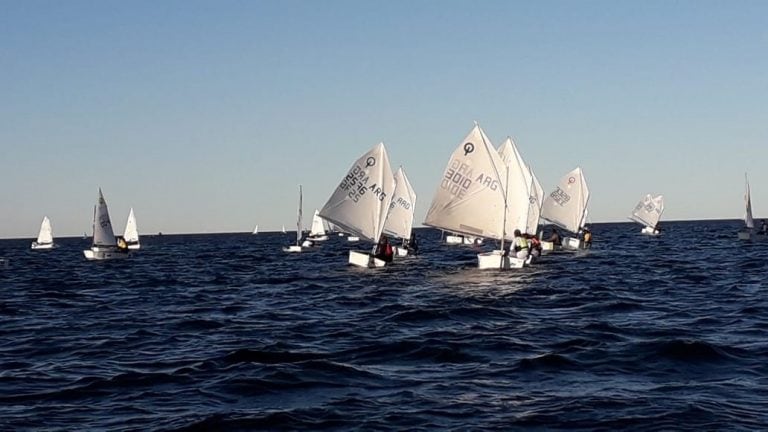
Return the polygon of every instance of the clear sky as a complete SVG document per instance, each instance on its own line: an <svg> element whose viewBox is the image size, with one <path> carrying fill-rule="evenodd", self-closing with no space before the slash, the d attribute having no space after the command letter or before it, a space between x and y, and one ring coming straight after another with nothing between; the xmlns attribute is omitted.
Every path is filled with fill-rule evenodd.
<svg viewBox="0 0 768 432"><path fill-rule="evenodd" d="M740 218L743 214L744 171L749 172L756 218L768 215L768 1L333 1L0 1L0 237L34 237L44 214L51 218L56 236L89 233L98 187L102 187L117 231L122 231L130 206L135 209L141 233L203 232L272 230L295 224L297 184L304 184L305 215L322 206L354 160L380 140L386 143L393 167L403 164L418 194L416 221L421 223L451 152L477 120L497 146L510 134L548 192L567 171L582 165L591 190L590 215L593 222L623 220L644 193L663 193L666 199L665 219Z"/></svg>

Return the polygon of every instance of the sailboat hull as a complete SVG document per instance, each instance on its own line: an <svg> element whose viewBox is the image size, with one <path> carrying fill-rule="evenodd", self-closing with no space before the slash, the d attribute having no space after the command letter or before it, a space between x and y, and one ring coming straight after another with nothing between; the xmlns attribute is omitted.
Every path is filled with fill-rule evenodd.
<svg viewBox="0 0 768 432"><path fill-rule="evenodd" d="M308 239L314 242L322 241L326 241L330 238L326 235L322 235L316 236L309 235Z"/></svg>
<svg viewBox="0 0 768 432"><path fill-rule="evenodd" d="M356 236L348 236L347 239L348 242L356 242L360 240L360 238Z"/></svg>
<svg viewBox="0 0 768 432"><path fill-rule="evenodd" d="M758 233L745 229L738 232L738 240L759 241L768 240L768 235Z"/></svg>
<svg viewBox="0 0 768 432"><path fill-rule="evenodd" d="M398 247L395 248L395 255L398 256L403 257L408 255L408 249L403 247L398 246Z"/></svg>
<svg viewBox="0 0 768 432"><path fill-rule="evenodd" d="M657 236L661 233L652 227L645 226L641 231L642 236L643 235L652 236Z"/></svg>
<svg viewBox="0 0 768 432"><path fill-rule="evenodd" d="M351 264L359 267L370 268L380 268L385 266L386 262L380 259L376 258L372 258L370 253L359 252L355 251L350 251L349 258L349 264Z"/></svg>
<svg viewBox="0 0 768 432"><path fill-rule="evenodd" d="M31 247L31 249L36 250L49 250L54 248L55 247L54 243L47 243L39 244L36 242L32 242Z"/></svg>
<svg viewBox="0 0 768 432"><path fill-rule="evenodd" d="M569 237L565 237L562 242L562 250L568 250L573 251L586 248L583 241L577 238Z"/></svg>
<svg viewBox="0 0 768 432"><path fill-rule="evenodd" d="M478 259L478 268L482 270L489 269L505 269L522 268L526 260L510 256L504 256L503 251L499 250L495 250L490 252L479 254L477 255Z"/></svg>
<svg viewBox="0 0 768 432"><path fill-rule="evenodd" d="M303 250L302 246L294 245L290 245L292 246L284 247L283 250L284 252L295 253L301 253Z"/></svg>
<svg viewBox="0 0 768 432"><path fill-rule="evenodd" d="M129 250L138 250L141 248L140 243L129 243L127 246Z"/></svg>
<svg viewBox="0 0 768 432"><path fill-rule="evenodd" d="M115 249L99 249L91 248L93 249L83 250L84 255L87 260L103 260L122 259L130 257L128 251L119 251Z"/></svg>

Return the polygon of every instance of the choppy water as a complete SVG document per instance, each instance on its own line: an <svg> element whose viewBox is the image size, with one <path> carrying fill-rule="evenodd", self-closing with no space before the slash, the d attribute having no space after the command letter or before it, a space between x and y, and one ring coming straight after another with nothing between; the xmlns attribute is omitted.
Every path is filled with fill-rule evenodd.
<svg viewBox="0 0 768 432"><path fill-rule="evenodd" d="M662 238L640 237L639 227L629 224L595 224L595 247L587 253L549 255L533 267L511 272L477 271L474 250L461 246L439 246L440 232L420 230L422 253L375 272L346 266L347 243L336 236L315 251L293 256L279 251L287 237L278 233L144 237L144 249L127 261L85 262L81 252L87 240L59 239L60 248L51 252L28 251L30 240L0 240L0 257L10 258L10 267L0 270L0 430L249 430L253 429L462 430L768 430L768 245L736 242L737 222L668 223Z"/></svg>

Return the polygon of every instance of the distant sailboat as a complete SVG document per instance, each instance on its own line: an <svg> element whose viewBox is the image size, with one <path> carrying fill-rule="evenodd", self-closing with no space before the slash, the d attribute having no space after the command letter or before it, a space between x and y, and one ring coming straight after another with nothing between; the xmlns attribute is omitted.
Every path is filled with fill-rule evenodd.
<svg viewBox="0 0 768 432"><path fill-rule="evenodd" d="M31 249L36 250L47 250L51 249L55 247L53 240L52 227L49 219L46 215L42 221L38 236L36 241L31 243Z"/></svg>
<svg viewBox="0 0 768 432"><path fill-rule="evenodd" d="M308 236L308 240L315 242L321 241L325 241L329 238L326 232L324 221L319 215L319 211L316 209L314 213L311 228Z"/></svg>
<svg viewBox="0 0 768 432"><path fill-rule="evenodd" d="M663 214L664 207L663 196L659 195L654 197L648 193L644 198L640 200L633 210L629 218L644 226L640 233L644 235L656 236L660 234L660 232L657 228L662 212Z"/></svg>
<svg viewBox="0 0 768 432"><path fill-rule="evenodd" d="M338 226L344 231L374 243L371 253L358 252L350 250L349 263L357 266L370 268L386 266L386 262L374 257L376 245L383 231L395 187L395 183L386 149L383 143L379 143L355 161L334 192L319 213L321 217Z"/></svg>
<svg viewBox="0 0 768 432"><path fill-rule="evenodd" d="M560 227L573 233L578 233L585 224L587 216L587 207L589 199L589 190L581 168L577 167L561 178L556 189L545 198L541 210L541 217ZM584 247L583 242L575 237L566 237L562 243L563 249L575 250ZM545 250L553 247L551 243L542 241L542 245Z"/></svg>
<svg viewBox="0 0 768 432"><path fill-rule="evenodd" d="M133 209L131 207L124 232L123 238L127 244L129 250L139 250L141 246L140 246L138 229L136 220Z"/></svg>
<svg viewBox="0 0 768 432"><path fill-rule="evenodd" d="M415 208L416 194L407 177L404 170L401 166L394 175L395 183L395 187L394 192L385 224L383 230L385 234L402 239L402 246L397 246L395 249L397 256L406 256L408 252L406 245L411 236Z"/></svg>
<svg viewBox="0 0 768 432"><path fill-rule="evenodd" d="M297 216L296 244L285 247L283 249L284 252L299 253L303 250L301 243L302 233L302 214L303 198L302 187L303 186L299 185L299 196ZM285 232L285 228L283 225L283 232Z"/></svg>
<svg viewBox="0 0 768 432"><path fill-rule="evenodd" d="M87 260L103 260L127 258L129 256L127 247L119 248L113 230L106 202L103 196L101 189L99 189L98 203L94 208L93 231L93 240L91 248L83 251Z"/></svg>
<svg viewBox="0 0 768 432"><path fill-rule="evenodd" d="M282 226L282 233L285 234L287 233L284 223Z"/></svg>
<svg viewBox="0 0 768 432"><path fill-rule="evenodd" d="M257 226L256 224L252 234L256 235L257 233L258 235L258 223Z"/></svg>
<svg viewBox="0 0 768 432"><path fill-rule="evenodd" d="M745 203L745 227L738 232L738 239L743 240L763 240L768 238L767 232L755 232L754 220L752 210L750 188L746 172L745 174L745 197L744 195Z"/></svg>

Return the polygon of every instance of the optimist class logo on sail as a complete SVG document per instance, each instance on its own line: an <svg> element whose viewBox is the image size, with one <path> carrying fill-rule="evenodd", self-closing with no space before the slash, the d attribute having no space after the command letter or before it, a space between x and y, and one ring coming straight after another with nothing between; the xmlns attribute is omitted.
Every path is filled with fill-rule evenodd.
<svg viewBox="0 0 768 432"><path fill-rule="evenodd" d="M472 167L468 163L462 162L460 159L456 158L451 160L447 169L441 182L441 188L447 191L458 198L463 198L469 189L474 184L489 188L494 191L498 189L498 181L491 176L480 173L476 176ZM463 156L468 157L475 149L474 143L468 142L463 145Z"/></svg>
<svg viewBox="0 0 768 432"><path fill-rule="evenodd" d="M342 191L347 191L347 197L356 203L369 191L382 202L387 195L383 188L374 183L368 187L367 185L370 180L370 176L367 169L376 165L376 159L371 156L366 159L364 168L356 164L345 177L342 181L339 187Z"/></svg>

